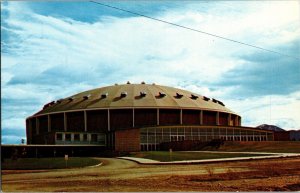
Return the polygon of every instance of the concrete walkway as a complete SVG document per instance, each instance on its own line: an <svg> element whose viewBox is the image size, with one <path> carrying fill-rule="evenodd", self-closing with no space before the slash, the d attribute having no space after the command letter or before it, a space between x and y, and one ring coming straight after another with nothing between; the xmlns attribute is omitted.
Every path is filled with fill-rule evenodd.
<svg viewBox="0 0 300 193"><path fill-rule="evenodd" d="M257 156L245 157L225 158L212 159L198 160L184 160L180 161L162 162L155 160L147 159L143 158L129 157L118 157L119 159L123 159L132 161L136 162L140 164L153 165L159 165L180 164L191 164L212 163L225 162L240 161L251 160L268 159L277 158L296 157L300 157L300 153L276 153L256 152L226 152L206 151L188 151L191 152L195 152L216 153L235 153L256 154L267 154L264 156Z"/></svg>

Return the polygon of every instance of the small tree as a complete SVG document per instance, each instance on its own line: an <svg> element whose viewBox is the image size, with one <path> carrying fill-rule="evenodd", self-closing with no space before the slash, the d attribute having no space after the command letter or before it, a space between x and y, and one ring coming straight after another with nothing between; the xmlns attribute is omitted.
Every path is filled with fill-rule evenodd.
<svg viewBox="0 0 300 193"><path fill-rule="evenodd" d="M23 137L21 140L21 144L25 144L25 139Z"/></svg>

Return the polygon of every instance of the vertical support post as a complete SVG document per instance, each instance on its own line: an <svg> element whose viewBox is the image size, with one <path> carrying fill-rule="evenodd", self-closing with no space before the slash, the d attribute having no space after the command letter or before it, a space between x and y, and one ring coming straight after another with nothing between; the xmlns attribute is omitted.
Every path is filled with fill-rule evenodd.
<svg viewBox="0 0 300 193"><path fill-rule="evenodd" d="M217 112L216 115L216 125L220 125L219 118L219 112Z"/></svg>
<svg viewBox="0 0 300 193"><path fill-rule="evenodd" d="M259 132L259 141L262 141L261 132Z"/></svg>
<svg viewBox="0 0 300 193"><path fill-rule="evenodd" d="M51 132L51 121L49 113L47 117L48 119L48 132Z"/></svg>
<svg viewBox="0 0 300 193"><path fill-rule="evenodd" d="M180 122L181 126L183 122L182 119L182 111L184 110L180 109Z"/></svg>
<svg viewBox="0 0 300 193"><path fill-rule="evenodd" d="M201 110L200 113L200 125L203 125L203 110Z"/></svg>
<svg viewBox="0 0 300 193"><path fill-rule="evenodd" d="M148 145L149 147L148 138L148 129L147 127L147 132L146 133L147 135L146 140L147 138L146 146L146 150L149 151Z"/></svg>
<svg viewBox="0 0 300 193"><path fill-rule="evenodd" d="M157 125L159 125L159 109L157 109Z"/></svg>
<svg viewBox="0 0 300 193"><path fill-rule="evenodd" d="M226 127L225 132L225 136L226 142L228 140L227 129Z"/></svg>
<svg viewBox="0 0 300 193"><path fill-rule="evenodd" d="M64 131L67 131L67 119L66 112L64 112Z"/></svg>
<svg viewBox="0 0 300 193"><path fill-rule="evenodd" d="M107 113L108 121L107 119L108 126L108 131L110 131L110 112L108 108L107 111L108 115Z"/></svg>
<svg viewBox="0 0 300 193"><path fill-rule="evenodd" d="M231 121L231 114L229 112L228 117L228 125L231 126L232 126Z"/></svg>
<svg viewBox="0 0 300 193"><path fill-rule="evenodd" d="M85 109L84 114L84 131L87 132L87 113Z"/></svg>
<svg viewBox="0 0 300 193"><path fill-rule="evenodd" d="M154 140L155 146L154 144L154 149L156 152L156 145L157 147L156 140L156 129L154 129Z"/></svg>
<svg viewBox="0 0 300 193"><path fill-rule="evenodd" d="M135 116L135 112L134 107L132 113L133 113L132 120L132 126L135 127L135 121L134 123Z"/></svg>

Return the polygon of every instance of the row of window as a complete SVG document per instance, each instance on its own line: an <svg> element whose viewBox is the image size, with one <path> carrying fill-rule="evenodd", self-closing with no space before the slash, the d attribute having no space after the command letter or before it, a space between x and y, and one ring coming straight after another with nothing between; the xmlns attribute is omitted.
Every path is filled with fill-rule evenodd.
<svg viewBox="0 0 300 193"><path fill-rule="evenodd" d="M209 141L213 139L223 139L229 141L269 141L274 139L272 133L247 130L240 129L224 128L186 128L182 127L180 128L145 128L141 129L141 133L140 137L141 141L141 144L158 144L164 142L176 141L191 140Z"/></svg>
<svg viewBox="0 0 300 193"><path fill-rule="evenodd" d="M106 140L106 138L105 134L96 134L90 133L92 134L84 133L56 133L55 140L56 138L56 143L63 143L67 142L72 143L80 142L85 143L94 143L105 144Z"/></svg>
<svg viewBox="0 0 300 193"><path fill-rule="evenodd" d="M157 140L151 141L141 141L141 151L155 151L160 150L160 143L163 142L177 141L190 140L195 140L208 141L214 139L218 139L220 138L227 141L267 141L267 137L265 136L243 136L239 137L235 136L230 136L212 137L211 136L207 138L191 138L188 136L170 136L170 139L165 141L161 141L159 144Z"/></svg>

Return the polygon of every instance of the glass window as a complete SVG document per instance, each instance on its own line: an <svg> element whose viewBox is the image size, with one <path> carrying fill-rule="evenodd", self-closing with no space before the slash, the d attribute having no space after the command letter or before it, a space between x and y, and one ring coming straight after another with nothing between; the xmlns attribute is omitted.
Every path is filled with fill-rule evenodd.
<svg viewBox="0 0 300 193"><path fill-rule="evenodd" d="M87 135L88 134L83 134L83 141L87 141L88 140Z"/></svg>
<svg viewBox="0 0 300 193"><path fill-rule="evenodd" d="M98 137L98 142L102 144L105 144L105 140L106 136L103 134L99 134Z"/></svg>
<svg viewBox="0 0 300 193"><path fill-rule="evenodd" d="M147 135L142 134L141 137L141 143L147 143Z"/></svg>
<svg viewBox="0 0 300 193"><path fill-rule="evenodd" d="M56 135L56 139L60 141L62 140L62 133L57 133Z"/></svg>
<svg viewBox="0 0 300 193"><path fill-rule="evenodd" d="M74 134L74 141L80 141L80 135L78 134Z"/></svg>
<svg viewBox="0 0 300 193"><path fill-rule="evenodd" d="M177 135L177 128L171 128L171 135Z"/></svg>
<svg viewBox="0 0 300 193"><path fill-rule="evenodd" d="M93 142L97 142L97 134L91 134L91 141Z"/></svg>
<svg viewBox="0 0 300 193"><path fill-rule="evenodd" d="M71 141L71 134L65 134L65 140L67 141Z"/></svg>
<svg viewBox="0 0 300 193"><path fill-rule="evenodd" d="M178 128L178 135L183 135L184 133L184 128Z"/></svg>

